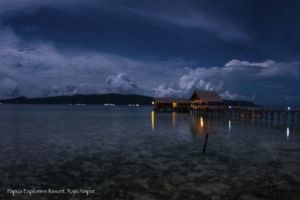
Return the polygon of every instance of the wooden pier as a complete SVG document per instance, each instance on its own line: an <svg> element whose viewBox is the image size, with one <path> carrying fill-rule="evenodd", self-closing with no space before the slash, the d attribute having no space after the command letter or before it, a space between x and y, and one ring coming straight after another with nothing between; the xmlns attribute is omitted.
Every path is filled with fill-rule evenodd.
<svg viewBox="0 0 300 200"><path fill-rule="evenodd" d="M215 117L226 117L232 119L244 119L258 121L258 120L268 122L276 122L286 124L284 125L291 124L300 123L300 108L282 107L271 107L255 106L255 104L248 106L241 106L241 104L235 105L226 104L222 99L216 92L212 91L199 90L195 90L192 95L189 99L156 98L152 103L153 107L153 111L158 112L190 112L194 115L198 116Z"/></svg>
<svg viewBox="0 0 300 200"><path fill-rule="evenodd" d="M300 109L287 108L277 107L230 107L232 106L224 107L217 106L215 107L191 107L191 113L198 116L215 117L225 117L235 119L244 119L261 120L273 122L277 122L281 123L288 124L300 123Z"/></svg>

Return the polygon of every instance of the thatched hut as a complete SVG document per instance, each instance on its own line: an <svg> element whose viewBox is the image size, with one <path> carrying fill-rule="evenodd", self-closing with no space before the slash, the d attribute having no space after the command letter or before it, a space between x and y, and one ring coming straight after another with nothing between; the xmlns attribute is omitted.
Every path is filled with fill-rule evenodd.
<svg viewBox="0 0 300 200"><path fill-rule="evenodd" d="M200 90L195 90L190 99L192 108L203 108L212 107L223 106L224 104L222 98L216 92L212 91Z"/></svg>

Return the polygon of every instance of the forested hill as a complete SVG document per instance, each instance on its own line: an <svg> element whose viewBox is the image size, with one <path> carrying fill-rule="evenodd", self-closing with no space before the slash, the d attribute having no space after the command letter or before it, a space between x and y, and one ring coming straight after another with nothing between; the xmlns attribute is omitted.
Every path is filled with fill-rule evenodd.
<svg viewBox="0 0 300 200"><path fill-rule="evenodd" d="M94 105L101 104L105 104L110 103L108 104L126 105L131 104L150 105L154 98L150 97L141 95L134 95L112 94L96 94L94 95L84 95L62 96L49 97L35 98L30 98L22 97L10 99L2 100L0 100L1 103L18 104L96 104Z"/></svg>

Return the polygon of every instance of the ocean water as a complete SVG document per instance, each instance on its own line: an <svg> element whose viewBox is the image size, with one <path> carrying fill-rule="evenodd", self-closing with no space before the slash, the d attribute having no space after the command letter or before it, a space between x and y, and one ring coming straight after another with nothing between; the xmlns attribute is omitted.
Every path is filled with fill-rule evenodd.
<svg viewBox="0 0 300 200"><path fill-rule="evenodd" d="M239 119L195 117L190 114L172 113L153 113L150 107L129 108L123 107L83 106L85 107L38 105L0 105L0 199L143 199L147 200L166 199L210 199L214 200L221 199L285 199L300 200L300 131L299 126L285 125L260 121L239 120ZM65 190L61 194L45 193L47 189L56 190ZM42 190L45 192L28 194L24 190ZM206 153L203 155L203 148L207 137ZM12 194L12 190L18 190L24 192ZM83 190L92 191L87 195Z"/></svg>

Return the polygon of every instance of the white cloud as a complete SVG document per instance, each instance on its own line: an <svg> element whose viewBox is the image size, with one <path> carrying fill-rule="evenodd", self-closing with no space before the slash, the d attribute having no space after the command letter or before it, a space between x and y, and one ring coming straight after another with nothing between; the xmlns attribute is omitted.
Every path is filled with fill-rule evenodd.
<svg viewBox="0 0 300 200"><path fill-rule="evenodd" d="M173 88L168 86L165 84L160 84L162 85L157 86L159 87L153 88L154 96L157 97L167 97L174 96L183 95L179 93L179 91Z"/></svg>
<svg viewBox="0 0 300 200"><path fill-rule="evenodd" d="M275 61L272 60L268 60L263 62L255 62L243 61L235 59L232 60L225 64L226 69L227 68L242 67L257 67L266 68L271 66L275 64Z"/></svg>
<svg viewBox="0 0 300 200"><path fill-rule="evenodd" d="M169 87L165 84L162 84L152 90L154 91L156 96L179 96L177 97L183 96L187 96L189 95L196 89L208 90L221 91L223 87L223 83L222 81L218 81L214 82L212 78L212 77L219 69L215 67L211 67L213 68L198 68L194 69L186 68L185 74L182 75L177 82L173 86Z"/></svg>
<svg viewBox="0 0 300 200"><path fill-rule="evenodd" d="M226 90L224 92L223 90L221 94L220 92L220 96L224 99L231 100L239 100L237 99L242 100L253 100L253 98L248 97L240 95L240 94L229 92L231 91Z"/></svg>
<svg viewBox="0 0 300 200"><path fill-rule="evenodd" d="M109 76L106 78L107 88L108 86L108 91L118 93L136 93L138 88L136 85L126 74L122 73L117 73L119 74Z"/></svg>

